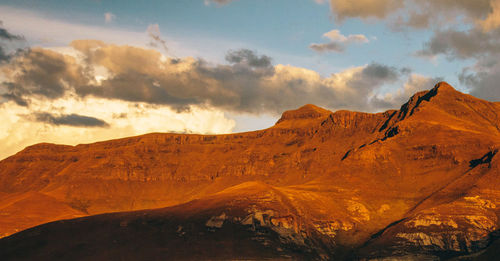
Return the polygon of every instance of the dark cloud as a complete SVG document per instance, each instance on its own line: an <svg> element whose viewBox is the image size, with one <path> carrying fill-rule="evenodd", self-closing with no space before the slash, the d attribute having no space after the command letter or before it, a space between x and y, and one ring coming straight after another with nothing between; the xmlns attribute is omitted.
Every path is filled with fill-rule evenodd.
<svg viewBox="0 0 500 261"><path fill-rule="evenodd" d="M16 35L12 34L6 30L6 29L2 27L3 23L4 22L0 21L0 40L17 41L24 40L24 37L20 36L21 35Z"/></svg>
<svg viewBox="0 0 500 261"><path fill-rule="evenodd" d="M63 96L70 86L76 86L83 88L90 80L85 69L77 64L73 57L67 56L54 52L38 48L34 48L26 51L18 55L9 65L2 68L3 74L10 76L1 84L7 92L2 97L14 99L18 105L28 105L27 97L35 96L41 96L46 98L53 99Z"/></svg>
<svg viewBox="0 0 500 261"><path fill-rule="evenodd" d="M374 63L372 63L365 68L363 69L362 74L363 78L366 78L372 80L378 80L387 81L385 80L393 81L398 79L399 75L399 74L398 70L394 67L390 67L385 65Z"/></svg>
<svg viewBox="0 0 500 261"><path fill-rule="evenodd" d="M39 113L35 113L33 116L34 120L58 126L59 125L64 125L76 127L109 127L109 124L102 120L92 117L75 114L64 114L56 116L52 114L44 112Z"/></svg>
<svg viewBox="0 0 500 261"><path fill-rule="evenodd" d="M82 60L78 61L71 56L59 54L49 50L36 48L13 60L2 69L7 79L2 85L7 91L3 98L11 99L22 105L29 105L29 99L56 99L68 94L75 94L81 97L91 96L137 102L166 105L179 111L186 110L192 105L203 106L207 105L229 111L255 113L280 113L285 110L295 108L307 103L311 103L330 108L339 108L361 110L373 110L367 98L385 84L396 82L404 74L403 70L375 63L334 74L329 77L323 77L313 71L297 67L271 64L271 58L246 49L229 51L226 56L227 64L211 64L201 59L189 58L166 59L157 51L128 46L109 45L99 41L82 40L73 42L72 46L82 54ZM104 67L109 73L109 77L100 81L95 81L96 73L93 68L97 66Z"/></svg>
<svg viewBox="0 0 500 261"><path fill-rule="evenodd" d="M371 63L350 79L348 81L346 85L354 89L360 90L364 93L368 94L372 89L373 91L373 86L380 86L386 83L390 83L394 82L398 80L400 76L399 70L397 68L384 65L376 63Z"/></svg>
<svg viewBox="0 0 500 261"><path fill-rule="evenodd" d="M459 59L476 58L480 56L496 54L500 53L500 30L494 30L489 32L485 32L479 29L471 29L467 31L458 31L451 29L444 31L436 31L430 41L424 44L424 48L416 54L420 55L427 56L441 55L439 54L445 55L450 59Z"/></svg>
<svg viewBox="0 0 500 261"><path fill-rule="evenodd" d="M255 52L247 49L242 49L238 50L230 50L227 54L225 58L228 62L235 64L240 64L247 65L251 67L270 67L271 65L271 60L272 60L269 56L263 55L260 56L260 57L255 54Z"/></svg>
<svg viewBox="0 0 500 261"><path fill-rule="evenodd" d="M24 41L24 37L23 37L19 35L15 35L11 33L6 29L2 27L3 24L1 20L0 23L0 64L9 60L17 53L21 52L23 50L18 49L15 53L10 53L6 50L7 48L6 42L9 42Z"/></svg>

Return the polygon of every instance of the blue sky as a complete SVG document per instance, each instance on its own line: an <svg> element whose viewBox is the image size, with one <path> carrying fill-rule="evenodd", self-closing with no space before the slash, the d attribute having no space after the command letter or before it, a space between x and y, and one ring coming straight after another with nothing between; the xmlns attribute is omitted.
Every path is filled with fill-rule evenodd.
<svg viewBox="0 0 500 261"><path fill-rule="evenodd" d="M0 119L5 123L0 141L7 145L5 156L33 143L41 141L74 144L154 132L223 133L246 131L270 127L284 111L312 102L333 111L341 109L375 112L398 108L415 92L430 89L438 80L445 80L459 90L489 100L500 100L500 91L496 84L500 79L500 58L500 0L459 1L432 0L267 0L106 1L102 0L69 1L55 0L0 0L0 63ZM104 124L84 126L83 121ZM58 132L68 135L51 135Z"/></svg>
<svg viewBox="0 0 500 261"><path fill-rule="evenodd" d="M207 39L212 42L211 52L204 55L210 58L223 60L226 49L217 46L217 42L229 43L223 46L235 49L249 48L272 57L274 63L290 64L315 70L324 75L339 71L350 66L356 66L376 62L398 67L407 67L431 77L442 77L457 87L462 88L457 79L457 71L467 63L463 61L451 61L441 58L431 61L414 55L431 36L432 32L428 30L420 30L408 32L394 32L381 21L365 21L355 18L340 22L335 22L335 15L331 13L327 3L318 4L311 0L236 1L225 5L213 3L207 4L202 0L190 0L186 1L149 1L145 2L131 1L1 1L4 5L34 12L45 18L79 24L141 32L150 24L158 24L162 34L175 39L182 39L190 44L201 44ZM344 53L317 54L308 47L312 42L326 42L321 34L337 28L343 34L364 34L370 39L370 43L357 45L347 49ZM114 14L116 18L110 23L105 23L103 14L108 12Z"/></svg>

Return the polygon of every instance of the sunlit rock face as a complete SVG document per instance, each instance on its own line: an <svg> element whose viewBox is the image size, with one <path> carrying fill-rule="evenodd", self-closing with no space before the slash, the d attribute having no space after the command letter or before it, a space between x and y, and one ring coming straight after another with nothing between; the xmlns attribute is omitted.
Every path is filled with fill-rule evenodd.
<svg viewBox="0 0 500 261"><path fill-rule="evenodd" d="M225 135L152 134L77 146L36 144L0 162L0 232L5 238L0 240L0 255L6 259L53 259L57 258L107 260L122 254L122 259L151 259L159 257L182 259L322 259L345 260L430 260L463 257L485 259L494 257L499 246L500 182L498 151L500 147L500 104L489 102L458 92L446 83L439 83L429 91L417 93L399 109L375 114L345 111L332 112L310 104L285 113L275 125L265 130ZM50 221L56 221L21 232L17 232Z"/></svg>

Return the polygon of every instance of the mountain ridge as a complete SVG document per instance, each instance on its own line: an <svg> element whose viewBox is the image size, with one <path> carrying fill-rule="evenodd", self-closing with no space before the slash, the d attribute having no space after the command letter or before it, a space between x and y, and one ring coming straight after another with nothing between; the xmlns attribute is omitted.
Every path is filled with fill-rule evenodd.
<svg viewBox="0 0 500 261"><path fill-rule="evenodd" d="M47 237L74 244L87 244L96 259L107 259L107 252L85 241L83 236L70 240L65 237L62 227L95 235L109 232L108 239L122 235L127 238L138 232L154 246L143 246L151 252L162 256L160 244L170 250L198 243L188 236L205 235L195 249L205 254L212 238L227 247L241 250L245 255L232 252L233 257L264 258L363 259L387 257L452 258L482 251L494 240L499 227L500 204L499 163L495 151L500 147L499 122L500 104L484 101L458 91L441 81L431 89L414 95L400 109L377 113L342 111L332 112L313 105L308 105L284 113L274 126L263 130L223 135L170 134L157 133L75 146L39 144L30 147L0 162L0 214L8 212L1 205L3 199L13 202L29 193L40 193L58 202L54 210L85 216L75 221L55 221L50 212L34 215L22 224L16 222L16 217L0 216L4 229L1 233L6 236L21 229L54 220L50 225L43 225L0 240L0 254L13 257L26 244L40 240L48 244L25 254L27 259L44 251L62 254L62 248L52 245ZM41 206L51 204L42 195L40 201L33 197L33 202ZM137 225L134 229L120 225L130 219ZM178 258L195 258L190 253L181 251ZM212 258L232 258L219 251ZM100 222L110 224L110 229L92 225ZM237 234L244 238L241 245L228 242L238 240ZM24 206L12 204L11 214ZM132 240L123 244L131 248L136 242ZM154 231L170 231L161 237ZM108 212L121 212L96 216ZM165 240L178 243L167 244Z"/></svg>

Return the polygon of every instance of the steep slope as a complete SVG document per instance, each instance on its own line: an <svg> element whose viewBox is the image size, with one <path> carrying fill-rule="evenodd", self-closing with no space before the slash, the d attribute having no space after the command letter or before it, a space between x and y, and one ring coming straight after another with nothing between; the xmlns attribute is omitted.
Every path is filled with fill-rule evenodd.
<svg viewBox="0 0 500 261"><path fill-rule="evenodd" d="M0 202L11 202L9 212L24 205L8 199L31 193L41 194L40 201L51 200L69 208L67 215L91 215L108 212L167 207L162 209L101 215L67 221L59 221L28 230L0 240L0 256L50 259L70 253L66 249L75 249L67 259L89 258L105 260L124 252L134 252L122 259L133 259L134 255L169 256L185 259L208 257L216 259L243 258L363 259L391 257L410 258L449 258L480 253L490 245L494 246L499 225L500 203L499 162L496 155L500 146L500 106L456 91L446 83L438 83L432 90L415 94L401 109L374 114L343 111L331 112L310 104L285 113L276 125L266 130L228 135L198 135L154 134L77 146L42 144L32 146L0 162ZM16 223L15 218L0 220L6 224L4 234L62 217L48 209L44 213L34 212L30 223ZM222 249L210 252L215 243ZM0 203L0 214L5 211Z"/></svg>

